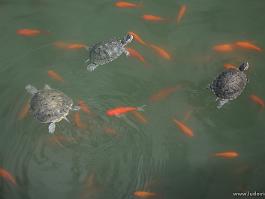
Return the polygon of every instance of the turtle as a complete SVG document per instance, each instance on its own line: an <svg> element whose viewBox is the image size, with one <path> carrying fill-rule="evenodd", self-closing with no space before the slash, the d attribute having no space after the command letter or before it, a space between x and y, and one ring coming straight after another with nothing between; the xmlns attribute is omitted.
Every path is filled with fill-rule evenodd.
<svg viewBox="0 0 265 199"><path fill-rule="evenodd" d="M124 47L128 44L133 40L133 35L129 34L127 34L123 39L119 39L113 38L109 40L105 41L99 42L86 49L89 51L89 58L84 62L88 63L87 68L88 71L94 71L98 66L106 64L116 59L121 55L124 53L127 56L131 55L130 54L128 50Z"/></svg>
<svg viewBox="0 0 265 199"><path fill-rule="evenodd" d="M217 103L217 107L218 109L222 108L222 106L231 100L233 100L240 96L240 95L243 91L245 87L248 82L248 78L244 72L245 71L249 68L249 64L248 62L244 62L237 68L231 68L224 71L219 74L216 78L209 86L209 87L213 93L218 97L216 99Z"/></svg>
<svg viewBox="0 0 265 199"><path fill-rule="evenodd" d="M43 89L39 90L30 84L25 87L26 91L32 95L31 99L30 100L30 111L36 119L42 123L49 123L49 128L48 126L49 133L54 133L56 124L54 123L59 122L63 119L69 122L69 121L66 116L68 115L70 110L73 111L77 111L81 108L78 106L74 106L73 104L73 100L62 92L58 90L53 89L48 85L46 84Z"/></svg>

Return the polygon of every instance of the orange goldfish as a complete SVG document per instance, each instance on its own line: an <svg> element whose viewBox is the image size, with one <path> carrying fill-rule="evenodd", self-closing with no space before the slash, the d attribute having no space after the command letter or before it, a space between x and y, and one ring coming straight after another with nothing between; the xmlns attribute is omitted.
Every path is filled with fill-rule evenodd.
<svg viewBox="0 0 265 199"><path fill-rule="evenodd" d="M0 177L2 177L6 180L12 183L13 185L17 185L17 183L15 179L12 174L11 174L6 170L5 169L0 167Z"/></svg>
<svg viewBox="0 0 265 199"><path fill-rule="evenodd" d="M131 112L132 114L140 123L145 124L148 122L145 116L139 112L137 111L133 111Z"/></svg>
<svg viewBox="0 0 265 199"><path fill-rule="evenodd" d="M57 81L64 82L64 80L59 74L52 70L48 70L48 76Z"/></svg>
<svg viewBox="0 0 265 199"><path fill-rule="evenodd" d="M134 57L143 63L147 64L146 63L146 60L145 59L139 52L132 48L127 48L128 52L129 50L130 56Z"/></svg>
<svg viewBox="0 0 265 199"><path fill-rule="evenodd" d="M261 107L263 109L265 107L265 103L263 99L258 96L254 95L250 95L250 99L255 103Z"/></svg>
<svg viewBox="0 0 265 199"><path fill-rule="evenodd" d="M240 155L236 152L232 151L226 151L228 152L222 152L216 153L213 155L217 157L228 158L235 158L239 156Z"/></svg>
<svg viewBox="0 0 265 199"><path fill-rule="evenodd" d="M90 113L90 110L86 103L82 100L79 100L78 102L78 106L80 106L80 109L84 112L86 113Z"/></svg>
<svg viewBox="0 0 265 199"><path fill-rule="evenodd" d="M58 48L60 48L68 50L75 50L84 48L88 48L88 46L84 44L78 43L67 43L59 41L55 42L54 41L53 45Z"/></svg>
<svg viewBox="0 0 265 199"><path fill-rule="evenodd" d="M185 14L187 9L187 5L181 5L176 19L177 21L177 23L179 23Z"/></svg>
<svg viewBox="0 0 265 199"><path fill-rule="evenodd" d="M160 90L151 96L149 99L151 102L156 102L160 101L164 99L176 91L181 88L181 85L177 85L177 86L165 88Z"/></svg>
<svg viewBox="0 0 265 199"><path fill-rule="evenodd" d="M127 106L123 106L107 110L106 113L106 115L111 116L119 116L125 114L129 112L136 111L141 111L145 110L143 108L145 105L138 107Z"/></svg>
<svg viewBox="0 0 265 199"><path fill-rule="evenodd" d="M137 34L134 32L128 32L128 34L132 35L135 41L145 46L147 45L146 42L144 42L142 38Z"/></svg>
<svg viewBox="0 0 265 199"><path fill-rule="evenodd" d="M232 64L227 63L225 64L224 65L225 70L226 69L237 68L236 66Z"/></svg>
<svg viewBox="0 0 265 199"><path fill-rule="evenodd" d="M194 131L190 128L184 123L175 119L173 119L173 120L181 131L185 134L190 137L193 137L194 136L193 132Z"/></svg>
<svg viewBox="0 0 265 199"><path fill-rule="evenodd" d="M219 52L230 52L234 50L234 45L230 44L218 44L220 45L215 45L213 48L214 51Z"/></svg>
<svg viewBox="0 0 265 199"><path fill-rule="evenodd" d="M37 29L20 29L16 31L16 35L17 34L21 36L25 36L28 37L32 36L36 36L42 33L43 32Z"/></svg>
<svg viewBox="0 0 265 199"><path fill-rule="evenodd" d="M141 191L137 191L133 193L133 195L141 198L148 198L156 196L156 193L152 192Z"/></svg>
<svg viewBox="0 0 265 199"><path fill-rule="evenodd" d="M18 117L20 120L25 118L28 114L29 112L30 106L29 102L30 104L30 100L27 100L23 106L21 110L18 115Z"/></svg>
<svg viewBox="0 0 265 199"><path fill-rule="evenodd" d="M257 51L259 52L263 50L259 47L255 45L250 42L246 41L238 41L234 43L236 44L235 45L238 47L251 50Z"/></svg>
<svg viewBox="0 0 265 199"><path fill-rule="evenodd" d="M115 1L115 6L119 8L142 8L143 7L143 3L140 3L136 4L138 3L133 3L122 1L117 1L116 3Z"/></svg>
<svg viewBox="0 0 265 199"><path fill-rule="evenodd" d="M158 55L167 60L170 60L172 58L171 54L164 49L158 46L151 44L148 46L151 47Z"/></svg>
<svg viewBox="0 0 265 199"><path fill-rule="evenodd" d="M158 22L165 21L166 19L159 16L152 15L146 14L141 17L141 18L147 21Z"/></svg>
<svg viewBox="0 0 265 199"><path fill-rule="evenodd" d="M81 120L80 113L78 112L77 111L74 115L74 122L77 127L81 129L82 129L86 128L86 124L84 124Z"/></svg>

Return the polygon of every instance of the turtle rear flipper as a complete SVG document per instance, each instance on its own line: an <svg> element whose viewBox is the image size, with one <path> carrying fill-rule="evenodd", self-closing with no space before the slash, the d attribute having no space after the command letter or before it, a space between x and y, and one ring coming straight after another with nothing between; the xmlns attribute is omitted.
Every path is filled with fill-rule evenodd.
<svg viewBox="0 0 265 199"><path fill-rule="evenodd" d="M218 99L216 100L218 104L217 103L217 108L220 109L222 108L224 104L225 104L230 100L226 99Z"/></svg>
<svg viewBox="0 0 265 199"><path fill-rule="evenodd" d="M28 85L24 88L28 91L27 92L33 95L37 93L38 93L38 89L33 86L29 84L30 85Z"/></svg>
<svg viewBox="0 0 265 199"><path fill-rule="evenodd" d="M90 71L94 71L97 67L98 65L94 63L90 63L87 67L87 70Z"/></svg>
<svg viewBox="0 0 265 199"><path fill-rule="evenodd" d="M45 84L44 87L44 89L51 89L51 87L47 84Z"/></svg>
<svg viewBox="0 0 265 199"><path fill-rule="evenodd" d="M55 132L55 128L56 126L54 122L50 123L50 124L48 128L49 129L49 133L53 134Z"/></svg>

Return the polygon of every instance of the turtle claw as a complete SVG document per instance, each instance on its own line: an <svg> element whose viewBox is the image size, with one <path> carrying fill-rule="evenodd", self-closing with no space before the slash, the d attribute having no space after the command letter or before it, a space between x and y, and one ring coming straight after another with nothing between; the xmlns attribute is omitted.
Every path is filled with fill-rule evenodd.
<svg viewBox="0 0 265 199"><path fill-rule="evenodd" d="M55 128L56 126L54 122L52 122L53 123L50 123L49 127L48 127L50 135L51 133L52 135L55 131Z"/></svg>
<svg viewBox="0 0 265 199"><path fill-rule="evenodd" d="M51 89L51 87L47 84L45 84L44 89Z"/></svg>
<svg viewBox="0 0 265 199"><path fill-rule="evenodd" d="M79 111L80 110L80 106L74 106L70 109L73 111Z"/></svg>
<svg viewBox="0 0 265 199"><path fill-rule="evenodd" d="M27 92L33 95L37 93L38 91L35 87L29 84L29 86L28 84L25 88Z"/></svg>
<svg viewBox="0 0 265 199"><path fill-rule="evenodd" d="M130 56L130 55L129 51L125 49L124 52L126 56Z"/></svg>
<svg viewBox="0 0 265 199"><path fill-rule="evenodd" d="M217 107L219 109L221 109L222 108L224 104L225 104L230 100L224 99L218 99L218 97L216 101L218 102Z"/></svg>
<svg viewBox="0 0 265 199"><path fill-rule="evenodd" d="M92 72L93 71L97 68L98 65L97 65L93 63L92 63L87 66L87 70Z"/></svg>

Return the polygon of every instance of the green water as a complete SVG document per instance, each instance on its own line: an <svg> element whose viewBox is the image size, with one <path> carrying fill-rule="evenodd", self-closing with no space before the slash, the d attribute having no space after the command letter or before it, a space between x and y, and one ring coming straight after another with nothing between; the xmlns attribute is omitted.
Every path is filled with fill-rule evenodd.
<svg viewBox="0 0 265 199"><path fill-rule="evenodd" d="M265 4L262 0L190 0L185 1L165 0L143 0L144 5L143 9L117 9L111 0L78 0L74 1L50 0L0 0L0 84L1 88L0 109L0 167L5 168L16 178L17 186L0 177L0 199L95 199L132 199L135 191L156 192L155 198L164 199L213 199L233 199L232 193L240 191L265 192L264 147L264 111L259 111L258 106L249 100L249 95L255 94L265 99L264 84L265 75L264 62L264 53L241 49L228 53L217 53L212 50L213 45L241 40L249 40L261 47L265 46L264 10ZM76 104L79 99L84 100L89 106L93 115L80 112L82 121L88 126L84 129L79 129L74 124L74 112L68 116L71 122L62 121L57 124L55 135L48 134L48 125L39 123L30 114L19 121L18 114L29 97L24 88L28 84L41 88L46 84L62 91L73 99ZM167 49L174 57L169 61L154 54L152 50L134 42L129 46L138 50L146 59L150 66L146 67L137 60L123 55L118 59L91 72L86 71L87 51L82 49L73 51L55 48L51 43L58 41L90 44L113 37L121 37L128 31L135 31L145 40ZM249 83L240 97L220 110L216 108L215 97L205 88L222 69L224 63L240 64L244 60L249 61L251 69L248 71ZM148 120L146 124L140 123L130 113L126 119L106 116L105 110L119 106L140 106L147 105L143 113ZM175 19L180 4L185 4L189 7L179 26L175 22L159 23L145 22L139 17L143 14L152 14ZM192 110L191 117L185 122L194 132L194 137L190 138L181 132L172 121L172 117L183 120L185 112ZM148 98L161 89L170 87L181 84L184 89L178 90L159 102L150 102ZM51 32L33 37L23 37L16 34L16 30L24 28L35 28ZM240 156L231 160L213 157L213 153L230 150L238 152ZM64 83L56 81L47 76L47 70L55 70L65 79ZM69 139L55 141L51 138L59 135ZM115 128L115 133L106 133L105 128Z"/></svg>

